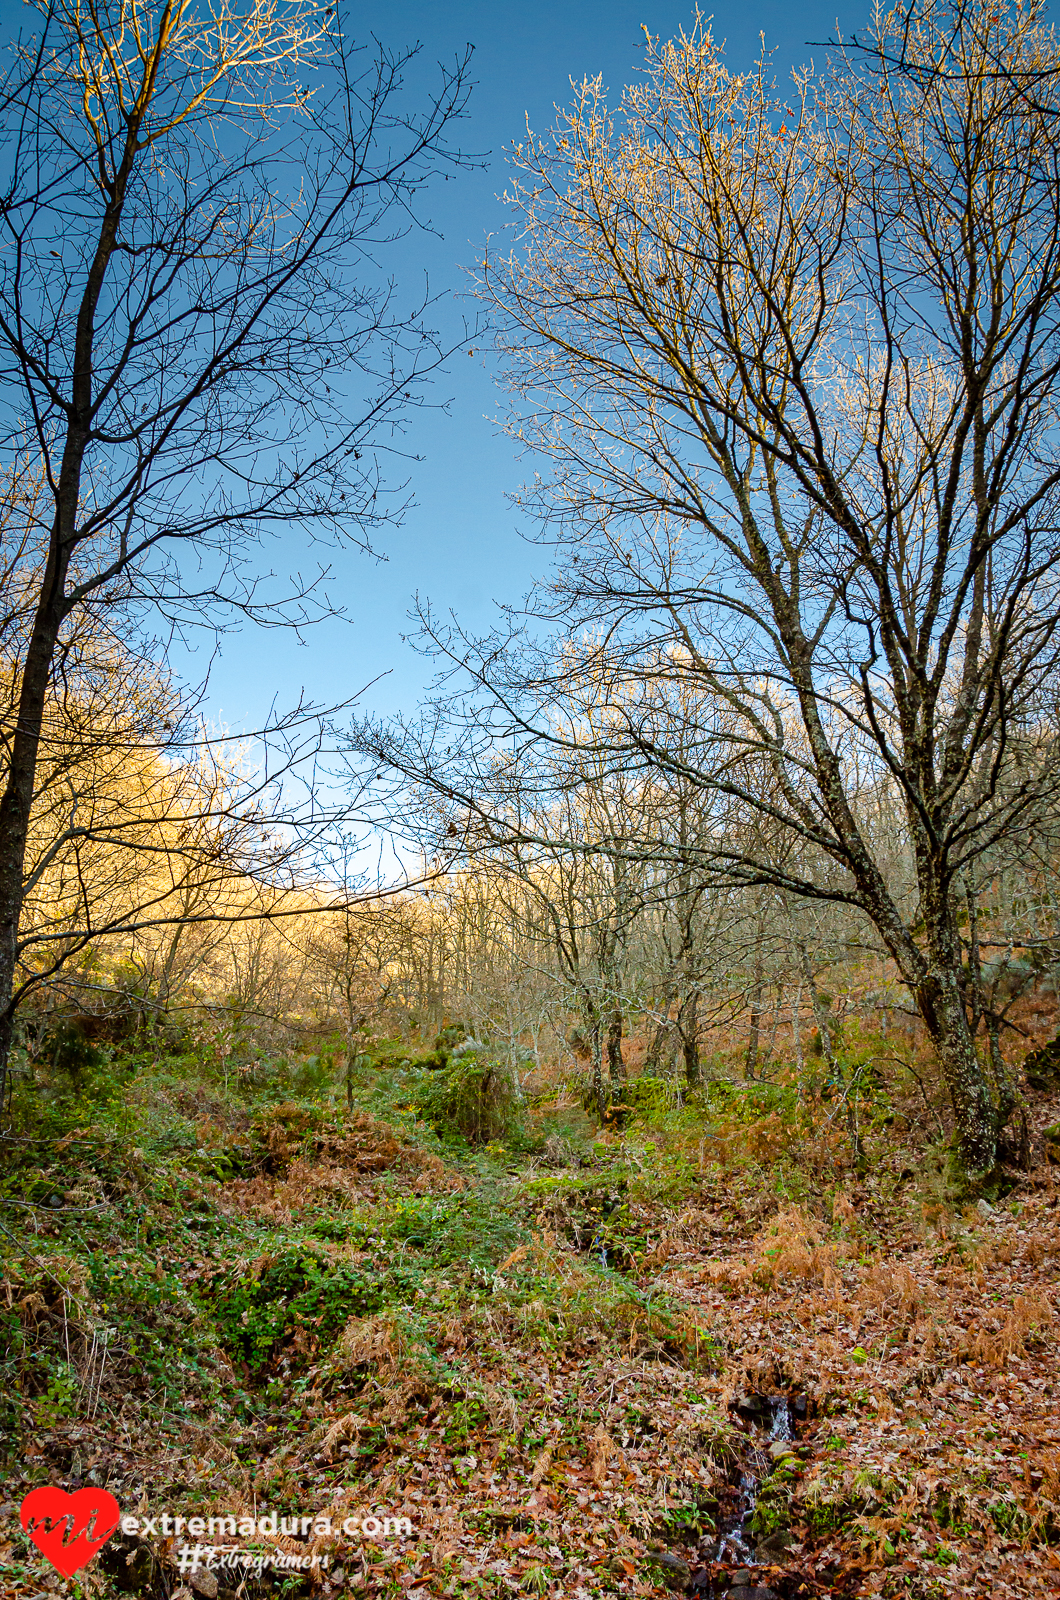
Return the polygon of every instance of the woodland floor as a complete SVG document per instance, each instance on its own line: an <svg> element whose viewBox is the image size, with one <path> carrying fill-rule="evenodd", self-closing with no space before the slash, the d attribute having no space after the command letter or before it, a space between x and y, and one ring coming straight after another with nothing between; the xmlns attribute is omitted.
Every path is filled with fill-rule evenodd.
<svg viewBox="0 0 1060 1600"><path fill-rule="evenodd" d="M181 1064L130 1060L87 1096L55 1097L33 1144L9 1142L1 1173L0 1328L6 1453L0 1492L0 1598L211 1595L212 1574L181 1582L175 1537L117 1535L75 1579L59 1578L24 1539L17 1509L33 1485L106 1486L128 1515L406 1514L411 1537L242 1539L250 1549L327 1555L315 1578L220 1576L219 1594L564 1595L732 1594L732 1600L824 1595L1031 1596L1060 1593L1060 1373L1056 1363L1060 1221L1060 1152L1042 1134L1060 1121L1060 1096L1029 1095L1034 1163L987 1203L959 1202L946 1188L941 1150L925 1138L897 1087L880 1084L863 1108L868 1170L854 1171L834 1108L777 1084L711 1084L689 1100L647 1098L624 1129L598 1137L578 1107L543 1097L518 1137L477 1148L439 1136L416 1113L426 1073L394 1047L362 1075L349 1112L327 1081L228 1092ZM750 1463L759 1462L756 1566L716 1560L716 1532ZM765 1397L781 1395L794 1405L794 1440L767 1456L758 1420Z"/></svg>

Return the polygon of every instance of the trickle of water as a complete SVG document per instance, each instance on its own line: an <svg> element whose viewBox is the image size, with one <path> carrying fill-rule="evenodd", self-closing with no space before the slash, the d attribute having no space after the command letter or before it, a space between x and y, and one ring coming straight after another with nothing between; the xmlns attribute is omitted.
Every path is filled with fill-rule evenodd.
<svg viewBox="0 0 1060 1600"><path fill-rule="evenodd" d="M721 1519L716 1551L714 1559L719 1562L730 1561L738 1565L753 1563L754 1551L746 1530L755 1510L759 1479L751 1473L743 1473L740 1480L738 1510L732 1515Z"/></svg>
<svg viewBox="0 0 1060 1600"><path fill-rule="evenodd" d="M772 1418L768 1436L771 1442L778 1441L791 1441L794 1437L791 1401L787 1395L775 1395L768 1398Z"/></svg>
<svg viewBox="0 0 1060 1600"><path fill-rule="evenodd" d="M741 1475L736 1509L733 1513L720 1519L718 1539L714 1559L719 1562L729 1561L741 1565L753 1565L755 1561L754 1537L750 1530L755 1511L759 1487L763 1476L767 1475L771 1464L767 1450L756 1444L752 1446L747 1469ZM769 1443L794 1439L792 1410L789 1397L785 1395L768 1396L769 1424L763 1430Z"/></svg>

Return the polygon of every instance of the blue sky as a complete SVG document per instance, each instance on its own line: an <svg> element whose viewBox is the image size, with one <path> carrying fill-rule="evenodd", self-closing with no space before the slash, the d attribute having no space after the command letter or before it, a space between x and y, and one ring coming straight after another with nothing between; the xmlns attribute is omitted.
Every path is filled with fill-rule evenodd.
<svg viewBox="0 0 1060 1600"><path fill-rule="evenodd" d="M379 711L412 710L430 679L431 666L401 640L416 591L442 611L452 608L472 628L489 626L495 601L516 601L547 561L546 552L521 538L518 513L507 500L528 470L493 419L504 405L480 352L471 359L464 350L432 387L430 408L413 417L405 446L423 459L408 468L416 503L401 528L380 535L383 564L352 550L336 558L337 592L352 621L318 626L301 646L293 636L249 629L226 639L212 673L207 712L235 732L255 726L274 702L279 709L296 701L301 691L317 701L336 702L383 673L361 704ZM465 273L488 233L504 227L505 148L520 137L527 117L537 130L551 123L554 106L570 99L570 80L600 74L614 95L632 78L642 57L642 26L668 37L693 20L689 6L670 0L542 0L533 5L478 0L384 5L373 2L353 10L356 25L393 45L421 42L426 63L452 58L468 41L475 46L472 101L459 140L465 149L486 154L485 168L435 185L423 207L441 238L416 233L396 246L385 263L411 296L421 289L425 272L441 302L435 320L454 337L475 308L461 299L467 288ZM825 54L808 43L866 25L868 0L837 10L836 0L785 5L777 0L729 0L713 12L715 39L726 40L729 64L738 69L755 59L762 31L782 76L798 61ZM302 566L302 553L281 543L268 554L277 571Z"/></svg>

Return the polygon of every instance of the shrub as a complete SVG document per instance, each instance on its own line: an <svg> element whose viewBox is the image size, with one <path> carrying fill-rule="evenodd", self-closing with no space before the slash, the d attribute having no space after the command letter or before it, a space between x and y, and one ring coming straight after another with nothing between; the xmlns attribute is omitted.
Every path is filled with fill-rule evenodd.
<svg viewBox="0 0 1060 1600"><path fill-rule="evenodd" d="M510 1069L490 1057L484 1046L464 1048L453 1054L443 1068L434 1072L419 1097L420 1114L442 1135L457 1134L474 1143L487 1143L518 1131L519 1123L516 1086Z"/></svg>
<svg viewBox="0 0 1060 1600"><path fill-rule="evenodd" d="M235 1272L218 1274L209 1284L208 1299L228 1354L244 1360L252 1371L264 1367L284 1346L291 1345L297 1353L310 1357L322 1343L335 1338L352 1317L362 1317L380 1308L386 1301L384 1278L349 1263L336 1263L307 1249L286 1249L270 1261L245 1266Z"/></svg>
<svg viewBox="0 0 1060 1600"><path fill-rule="evenodd" d="M681 1104L683 1086L678 1081L652 1075L643 1075L630 1081L625 1087L624 1101L634 1110L649 1121Z"/></svg>
<svg viewBox="0 0 1060 1600"><path fill-rule="evenodd" d="M452 1051L453 1047L469 1037L468 1029L462 1022L454 1022L443 1027L438 1034L434 1042L434 1051L446 1054Z"/></svg>

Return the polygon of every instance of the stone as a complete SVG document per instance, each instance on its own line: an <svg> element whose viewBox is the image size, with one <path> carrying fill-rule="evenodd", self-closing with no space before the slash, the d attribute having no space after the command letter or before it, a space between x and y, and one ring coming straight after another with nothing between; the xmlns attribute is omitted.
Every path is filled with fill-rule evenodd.
<svg viewBox="0 0 1060 1600"><path fill-rule="evenodd" d="M979 1215L984 1219L988 1219L994 1217L994 1209L985 1199L981 1198L977 1203L976 1209Z"/></svg>
<svg viewBox="0 0 1060 1600"><path fill-rule="evenodd" d="M743 1420L762 1426L768 1425L773 1418L768 1397L760 1394L741 1393L736 1395L730 1404L730 1408Z"/></svg>
<svg viewBox="0 0 1060 1600"><path fill-rule="evenodd" d="M753 1583L753 1575L750 1569L736 1569L732 1575L732 1583L734 1587L750 1587Z"/></svg>
<svg viewBox="0 0 1060 1600"><path fill-rule="evenodd" d="M768 1586L756 1585L750 1586L733 1587L727 1593L726 1600L778 1600L777 1591Z"/></svg>
<svg viewBox="0 0 1060 1600"><path fill-rule="evenodd" d="M677 1590L686 1590L689 1586L692 1574L692 1569L687 1561L671 1552L665 1551L651 1551L648 1556L648 1561L656 1568L660 1570L668 1587Z"/></svg>
<svg viewBox="0 0 1060 1600"><path fill-rule="evenodd" d="M769 1445L769 1454L775 1463L787 1458L793 1457L796 1453L794 1445L791 1441L777 1440Z"/></svg>
<svg viewBox="0 0 1060 1600"><path fill-rule="evenodd" d="M758 1542L756 1549L756 1553L759 1559L765 1558L771 1560L784 1554L794 1542L794 1537L788 1529L776 1529Z"/></svg>
<svg viewBox="0 0 1060 1600"><path fill-rule="evenodd" d="M190 1574L188 1578L189 1585L194 1592L205 1600L216 1600L218 1593L218 1581L215 1573L204 1568Z"/></svg>

